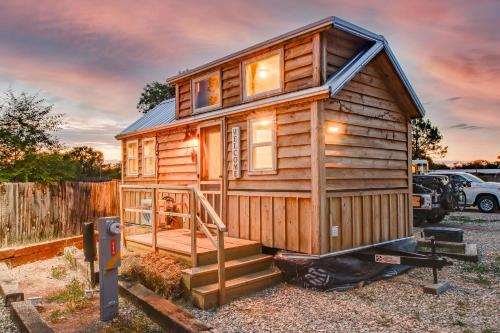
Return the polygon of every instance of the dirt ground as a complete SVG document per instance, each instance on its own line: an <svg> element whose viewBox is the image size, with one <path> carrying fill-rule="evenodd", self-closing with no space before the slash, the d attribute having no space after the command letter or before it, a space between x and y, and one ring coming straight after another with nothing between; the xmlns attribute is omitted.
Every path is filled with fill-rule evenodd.
<svg viewBox="0 0 500 333"><path fill-rule="evenodd" d="M75 304L76 309L68 308L65 303L50 299L72 285L72 281L77 281L76 285L80 285L83 290L90 289L90 285L77 270L72 256L63 256L16 267L12 269L13 275L17 277L20 287L25 293L25 298L40 298L37 309L55 332L61 333L80 332L84 333L101 332L117 333L128 332L144 332L153 333L162 332L161 328L154 323L132 304L120 297L119 317L111 323L106 324L101 322L99 318L99 304L98 291L90 301L80 297Z"/></svg>
<svg viewBox="0 0 500 333"><path fill-rule="evenodd" d="M251 297L237 300L215 311L206 311L190 308L191 312L201 320L223 332L479 332L483 333L500 332L500 214L483 214L473 210L461 213L452 213L442 224L463 228L465 241L478 244L482 262L478 264L465 263L454 260L454 265L444 268L439 274L439 279L449 281L452 288L444 294L437 296L422 293L422 286L432 282L432 270L424 268L415 268L405 274L386 280L379 281L358 289L341 292L323 292L284 284L265 290Z"/></svg>

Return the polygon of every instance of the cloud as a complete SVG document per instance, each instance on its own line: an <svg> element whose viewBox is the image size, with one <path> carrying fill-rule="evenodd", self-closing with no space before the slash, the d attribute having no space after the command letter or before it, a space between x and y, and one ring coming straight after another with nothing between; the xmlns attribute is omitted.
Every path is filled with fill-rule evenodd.
<svg viewBox="0 0 500 333"><path fill-rule="evenodd" d="M330 15L336 15L386 36L426 108L431 121L442 128L453 159L466 159L473 154L483 154L484 158L493 158L498 152L485 143L492 138L477 130L468 139L476 148L465 148L456 135L465 129L490 128L489 135L500 126L500 74L500 24L497 17L500 10L500 2L483 2L479 4L464 0L446 2L429 0L373 2L343 0L281 1L277 0L231 1L216 0L208 2L163 0L137 1L65 1L7 0L0 3L0 84L40 92L55 104L56 111L66 113L73 124L63 130L64 140L72 143L85 142L107 147L108 151L119 152L119 144L112 136L139 116L135 106L142 87L153 80L162 81L182 69L191 68Z"/></svg>
<svg viewBox="0 0 500 333"><path fill-rule="evenodd" d="M472 125L470 125L462 123L463 124L458 124L448 127L451 129L469 130L473 130L484 129L484 127Z"/></svg>

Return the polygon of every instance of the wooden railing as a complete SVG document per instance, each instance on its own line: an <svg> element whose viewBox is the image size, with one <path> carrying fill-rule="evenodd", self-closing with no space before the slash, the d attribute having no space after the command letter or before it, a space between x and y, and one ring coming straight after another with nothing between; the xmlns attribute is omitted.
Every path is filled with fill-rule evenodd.
<svg viewBox="0 0 500 333"><path fill-rule="evenodd" d="M157 216L164 216L178 217L189 220L191 239L191 258L193 267L198 267L197 244L197 230L201 230L217 251L218 278L219 290L219 305L225 304L225 263L224 234L227 230L225 225L211 204L199 188L188 186L141 185L121 185L120 190L120 212L122 224L122 240L124 245L126 244L125 227L125 213L143 213L150 214L152 230L152 250L157 252L157 237L158 229ZM189 213L166 211L160 211L157 209L159 196L160 193L180 193L189 195ZM138 200L145 199L151 199L151 205L137 205L133 207L127 207L124 193L138 191L143 193L144 199L140 195ZM212 234L209 229L208 224L216 226L216 239ZM203 208L203 215L198 207ZM182 202L181 207L185 207Z"/></svg>

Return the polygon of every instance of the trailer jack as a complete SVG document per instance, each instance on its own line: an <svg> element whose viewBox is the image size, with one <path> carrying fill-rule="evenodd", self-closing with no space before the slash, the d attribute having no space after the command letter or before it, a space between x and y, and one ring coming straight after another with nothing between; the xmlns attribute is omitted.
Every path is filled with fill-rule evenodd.
<svg viewBox="0 0 500 333"><path fill-rule="evenodd" d="M432 268L433 274L433 285L424 286L424 293L439 294L450 288L447 282L438 283L438 270L441 270L443 267L453 265L453 262L436 255L436 246L434 237L430 237L431 245L432 250L430 254L424 254L408 252L383 248L372 248L357 252L351 253L351 255L363 261L390 264L405 265L419 267L425 267Z"/></svg>

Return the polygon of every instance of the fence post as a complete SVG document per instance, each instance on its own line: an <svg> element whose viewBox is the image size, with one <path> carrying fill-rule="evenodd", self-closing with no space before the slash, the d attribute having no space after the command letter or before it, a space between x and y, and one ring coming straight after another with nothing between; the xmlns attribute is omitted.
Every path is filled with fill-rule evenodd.
<svg viewBox="0 0 500 333"><path fill-rule="evenodd" d="M197 251L196 226L197 223L196 218L196 202L195 193L194 189L192 189L190 195L190 206L191 216L190 220L191 240L191 252L192 266L197 268L198 264Z"/></svg>

